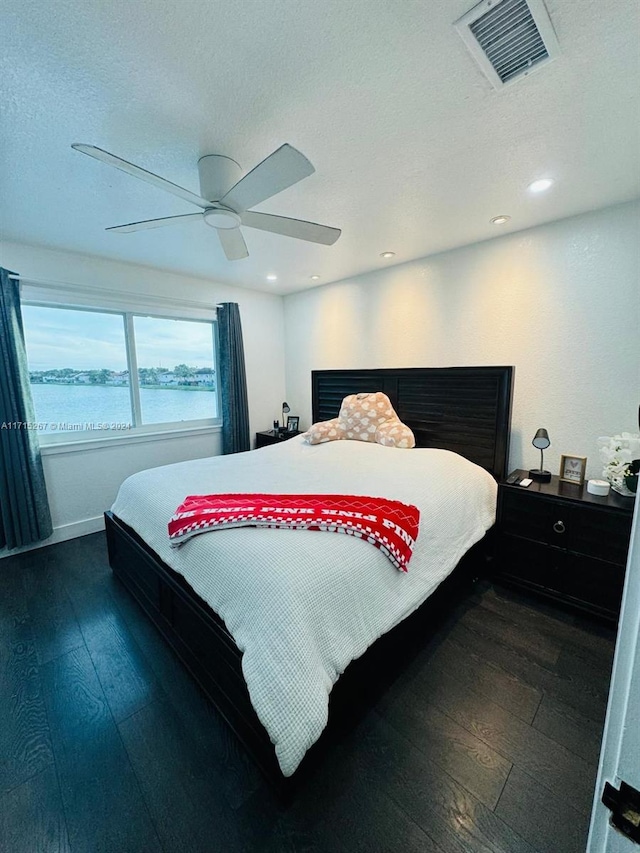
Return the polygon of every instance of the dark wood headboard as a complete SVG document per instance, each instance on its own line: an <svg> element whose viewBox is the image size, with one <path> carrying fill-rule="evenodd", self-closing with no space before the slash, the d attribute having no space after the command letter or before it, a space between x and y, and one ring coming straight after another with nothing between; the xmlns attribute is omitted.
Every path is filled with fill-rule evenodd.
<svg viewBox="0 0 640 853"><path fill-rule="evenodd" d="M401 420L413 430L417 447L438 447L456 452L491 472L497 478L505 477L507 467L514 367L488 367L412 368L360 370L330 370L312 371L312 409L313 423L337 417L342 399L348 394L381 391L387 394Z"/></svg>

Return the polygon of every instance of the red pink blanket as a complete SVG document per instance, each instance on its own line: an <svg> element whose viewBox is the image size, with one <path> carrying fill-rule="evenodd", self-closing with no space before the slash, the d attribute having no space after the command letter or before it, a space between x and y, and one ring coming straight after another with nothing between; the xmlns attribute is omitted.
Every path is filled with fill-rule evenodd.
<svg viewBox="0 0 640 853"><path fill-rule="evenodd" d="M316 530L343 533L364 539L382 551L397 569L406 571L418 533L420 512L417 507L393 500L364 496L332 495L220 494L187 496L167 524L171 547L177 547L194 535L212 530L245 526Z"/></svg>

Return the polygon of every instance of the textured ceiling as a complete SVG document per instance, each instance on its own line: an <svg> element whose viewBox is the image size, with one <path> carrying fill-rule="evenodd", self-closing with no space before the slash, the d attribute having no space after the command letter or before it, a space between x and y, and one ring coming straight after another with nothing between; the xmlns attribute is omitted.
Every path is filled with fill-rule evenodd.
<svg viewBox="0 0 640 853"><path fill-rule="evenodd" d="M0 229L6 238L145 264L278 293L290 292L640 196L640 77L637 0L618 0L614 15L604 14L601 0L548 0L547 6L560 43L560 57L525 79L496 92L475 64L452 25L474 2L467 0L89 0L4 0L0 17L3 38L0 62L2 129ZM106 234L105 226L196 211L191 205L71 150L72 141L97 145L198 193L197 159L208 152L230 155L247 171L285 141L300 149L314 163L316 174L258 206L257 210L307 219L343 228L342 238L332 247L318 246L244 228L250 259L227 262L213 232L203 222L124 235ZM557 180L552 191L534 198L525 192L529 181L548 174ZM488 221L502 212L513 218L499 230ZM378 257L386 249L397 253L390 263ZM264 280L269 272L279 276L275 284Z"/></svg>

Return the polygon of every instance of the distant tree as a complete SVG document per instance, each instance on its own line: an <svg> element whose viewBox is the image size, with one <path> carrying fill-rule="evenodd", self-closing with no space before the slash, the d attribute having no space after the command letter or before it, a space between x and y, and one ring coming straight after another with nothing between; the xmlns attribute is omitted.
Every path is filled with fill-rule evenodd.
<svg viewBox="0 0 640 853"><path fill-rule="evenodd" d="M139 368L139 375L140 383L144 385L153 385L158 384L159 370L156 368Z"/></svg>
<svg viewBox="0 0 640 853"><path fill-rule="evenodd" d="M60 369L50 369L46 371L44 375L58 379L69 379L74 376L79 372L77 368L62 368Z"/></svg>
<svg viewBox="0 0 640 853"><path fill-rule="evenodd" d="M195 373L195 369L185 364L180 364L175 366L173 371L176 376L180 378L185 379L192 378Z"/></svg>
<svg viewBox="0 0 640 853"><path fill-rule="evenodd" d="M85 371L89 378L90 384L105 384L107 380L111 376L111 372L107 369L94 369L94 370Z"/></svg>

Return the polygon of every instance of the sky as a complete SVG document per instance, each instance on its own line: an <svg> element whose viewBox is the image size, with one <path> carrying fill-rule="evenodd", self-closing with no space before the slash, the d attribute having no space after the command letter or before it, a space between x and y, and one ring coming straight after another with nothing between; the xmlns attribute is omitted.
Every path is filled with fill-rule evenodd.
<svg viewBox="0 0 640 853"><path fill-rule="evenodd" d="M99 369L104 368L114 371L127 370L124 325L124 318L120 315L65 309L23 305L22 311L29 368L34 371L68 367L79 370ZM208 323L135 316L134 323L138 368L161 367L171 369L177 364L184 363L194 367L213 367L213 348L212 325Z"/></svg>

